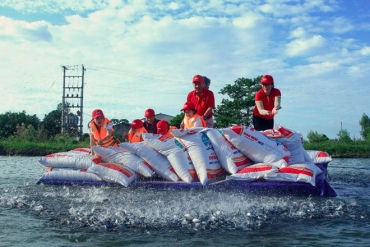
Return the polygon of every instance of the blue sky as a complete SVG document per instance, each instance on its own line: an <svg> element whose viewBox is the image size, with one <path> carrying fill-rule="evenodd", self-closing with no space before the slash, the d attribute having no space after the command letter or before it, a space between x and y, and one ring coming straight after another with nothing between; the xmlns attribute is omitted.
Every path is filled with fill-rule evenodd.
<svg viewBox="0 0 370 247"><path fill-rule="evenodd" d="M310 130L335 138L341 127L349 131L351 137L360 138L359 121L363 113L370 115L369 105L370 82L370 0L257 0L253 1L237 0L172 1L160 0L111 1L97 0L74 1L70 0L47 1L3 0L0 4L0 90L2 97L0 113L25 111L31 115L35 114L42 120L44 115L55 109L62 100L63 79L62 66L85 65L84 105L84 126L90 118L91 111L100 107L108 118L129 119L142 118L146 108L152 108L158 113L177 115L192 87L191 80L195 74L205 75L211 79L211 89L215 94L217 105L224 96L218 93L226 84L232 84L240 77L253 78L265 74L271 74L275 80L275 86L282 91L282 109L276 117L275 121L306 136ZM80 70L67 70L68 75L81 74ZM68 79L65 84L73 86L78 80Z"/></svg>

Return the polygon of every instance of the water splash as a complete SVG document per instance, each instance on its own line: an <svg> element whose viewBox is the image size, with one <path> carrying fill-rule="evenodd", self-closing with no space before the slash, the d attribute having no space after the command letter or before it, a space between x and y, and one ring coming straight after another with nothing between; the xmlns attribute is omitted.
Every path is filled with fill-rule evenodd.
<svg viewBox="0 0 370 247"><path fill-rule="evenodd" d="M49 220L53 224L66 226L70 228L89 228L95 231L116 231L139 230L152 231L164 229L175 230L197 231L218 229L233 230L249 230L258 229L281 222L289 222L318 219L333 218L360 219L369 214L368 209L359 206L354 202L336 198L273 196L258 196L232 192L218 192L209 190L165 191L150 190L141 188L65 186L31 185L24 187L3 188L0 198L0 207L15 208L30 212L38 217Z"/></svg>

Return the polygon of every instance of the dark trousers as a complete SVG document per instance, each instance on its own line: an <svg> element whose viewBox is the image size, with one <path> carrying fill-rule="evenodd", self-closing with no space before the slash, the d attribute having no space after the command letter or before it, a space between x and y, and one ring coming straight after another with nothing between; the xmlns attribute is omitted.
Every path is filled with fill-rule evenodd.
<svg viewBox="0 0 370 247"><path fill-rule="evenodd" d="M253 115L253 121L254 129L258 131L263 131L269 129L273 129L274 125L274 119L268 120L265 119L255 115Z"/></svg>

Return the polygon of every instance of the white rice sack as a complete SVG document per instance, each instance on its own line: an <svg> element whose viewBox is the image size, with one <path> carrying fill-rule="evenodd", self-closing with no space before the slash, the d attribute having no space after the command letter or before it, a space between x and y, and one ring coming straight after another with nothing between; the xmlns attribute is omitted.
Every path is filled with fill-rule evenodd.
<svg viewBox="0 0 370 247"><path fill-rule="evenodd" d="M148 143L148 145L163 155L167 157L168 160L181 180L188 183L195 181L197 178L195 169L190 157L186 149L174 138L170 138L166 136L160 135L143 133L142 135L144 140Z"/></svg>
<svg viewBox="0 0 370 247"><path fill-rule="evenodd" d="M68 168L81 169L86 169L92 166L93 165L101 162L101 157L91 155L87 153L77 152L61 152L59 153L55 153L47 155L39 159L39 163L45 166L50 167Z"/></svg>
<svg viewBox="0 0 370 247"><path fill-rule="evenodd" d="M92 166L88 169L88 172L94 173L98 176L103 180L107 182L111 182L120 184L126 187L134 180L138 177L137 176L136 173L128 168L125 168L117 164L111 163L99 163L101 164L96 164Z"/></svg>
<svg viewBox="0 0 370 247"><path fill-rule="evenodd" d="M289 161L290 154L286 147L279 142L271 139L266 136L262 133L251 128L246 126L234 126L230 128L225 128L221 129L223 135L238 149L255 163L262 163L269 164L273 163L279 167L286 167Z"/></svg>
<svg viewBox="0 0 370 247"><path fill-rule="evenodd" d="M148 162L155 172L157 174L163 178L170 181L178 181L179 179L174 169L166 157L155 150L143 142L137 143L126 143L128 142L119 144L119 146L125 149L130 152L139 156L147 162Z"/></svg>
<svg viewBox="0 0 370 247"><path fill-rule="evenodd" d="M198 178L200 182L204 185L214 180L224 177L225 173L224 169L221 166L218 159L216 154L208 137L204 134L198 131L204 128L191 128L193 129L177 130L172 130L172 133L179 142L187 149L197 173Z"/></svg>
<svg viewBox="0 0 370 247"><path fill-rule="evenodd" d="M259 131L270 138L274 138L273 139L277 138L281 138L283 137L281 133L278 131L274 129L266 129L268 130L261 131Z"/></svg>
<svg viewBox="0 0 370 247"><path fill-rule="evenodd" d="M290 165L286 167L280 168L276 176L270 177L266 177L267 182L268 181L279 181L298 182L302 182L309 183L313 186L315 186L316 176L322 173L321 169L319 168L315 165L311 163L302 163L300 164L296 164Z"/></svg>
<svg viewBox="0 0 370 247"><path fill-rule="evenodd" d="M322 163L328 163L333 160L332 159L330 155L327 152L314 150L306 150L306 153L311 160L315 163L317 164Z"/></svg>
<svg viewBox="0 0 370 247"><path fill-rule="evenodd" d="M281 124L277 124L278 128L278 132L281 133L281 137L275 139L280 142L287 148L290 153L290 158L288 164L292 164L301 163L305 162L305 152L306 152L303 146L303 138L301 134L283 127Z"/></svg>
<svg viewBox="0 0 370 247"><path fill-rule="evenodd" d="M78 183L78 182L85 181L102 181L102 179L95 174L93 173L87 172L87 170L85 169L80 169L58 168L51 168L44 173L41 178L43 180L65 181L74 181Z"/></svg>
<svg viewBox="0 0 370 247"><path fill-rule="evenodd" d="M201 132L206 134L210 141L221 165L228 173L233 174L243 168L253 164L253 162L241 152L224 137L219 130L211 128L207 128L201 131Z"/></svg>
<svg viewBox="0 0 370 247"><path fill-rule="evenodd" d="M91 152L90 148L75 148L75 149L68 151L71 152L78 153L82 153L89 154Z"/></svg>
<svg viewBox="0 0 370 247"><path fill-rule="evenodd" d="M140 157L127 151L120 147L116 147L112 146L106 148L99 146L93 146L92 148L97 155L101 156L103 162L119 164L123 166L127 167L136 172L143 177L153 177L155 173L153 169Z"/></svg>
<svg viewBox="0 0 370 247"><path fill-rule="evenodd" d="M237 180L254 181L262 179L266 179L268 177L272 177L276 176L278 169L276 166L269 164L259 163L244 168L240 170L236 173L226 177L228 181L229 180Z"/></svg>

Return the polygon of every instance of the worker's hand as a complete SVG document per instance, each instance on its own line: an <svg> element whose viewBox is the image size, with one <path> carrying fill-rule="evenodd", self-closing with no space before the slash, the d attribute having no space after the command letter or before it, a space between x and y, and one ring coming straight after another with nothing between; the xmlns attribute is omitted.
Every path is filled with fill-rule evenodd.
<svg viewBox="0 0 370 247"><path fill-rule="evenodd" d="M278 114L278 109L274 108L273 107L272 114L274 115Z"/></svg>

